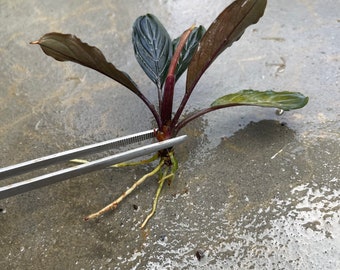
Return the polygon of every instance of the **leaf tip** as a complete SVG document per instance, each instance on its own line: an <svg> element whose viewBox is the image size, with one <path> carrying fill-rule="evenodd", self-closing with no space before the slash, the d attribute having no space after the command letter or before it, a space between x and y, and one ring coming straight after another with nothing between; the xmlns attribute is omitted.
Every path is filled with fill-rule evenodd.
<svg viewBox="0 0 340 270"><path fill-rule="evenodd" d="M32 41L28 44L34 44L32 45L39 44L40 41L38 40L34 41Z"/></svg>

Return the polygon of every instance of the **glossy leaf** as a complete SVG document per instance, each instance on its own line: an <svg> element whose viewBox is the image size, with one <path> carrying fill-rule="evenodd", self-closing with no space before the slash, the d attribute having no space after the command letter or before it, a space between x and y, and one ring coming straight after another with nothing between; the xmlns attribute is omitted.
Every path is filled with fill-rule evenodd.
<svg viewBox="0 0 340 270"><path fill-rule="evenodd" d="M136 85L130 77L126 73L119 70L112 64L107 61L101 51L97 48L84 43L74 35L51 32L53 33L48 33L43 36L37 41L31 42L31 44L38 44L46 55L50 56L59 61L71 61L95 70L109 77L123 85L134 92L138 94L140 93Z"/></svg>
<svg viewBox="0 0 340 270"><path fill-rule="evenodd" d="M287 111L304 107L308 103L308 99L309 98L298 92L293 92L285 91L279 92L271 91L243 90L236 93L226 95L219 98L212 103L210 107L224 107L244 105L248 105L264 107L272 107L280 109Z"/></svg>
<svg viewBox="0 0 340 270"><path fill-rule="evenodd" d="M210 26L203 37L193 58L188 68L186 88L187 95L191 93L201 76L216 58L221 53L235 41L237 41L242 35L248 26L257 22L263 14L266 6L267 0L236 0L223 11Z"/></svg>
<svg viewBox="0 0 340 270"><path fill-rule="evenodd" d="M199 43L203 36L206 30L203 26L198 26L200 27L195 27L195 28L191 33L182 51L176 67L176 81L180 77L187 68L192 58L194 53L197 48ZM175 50L178 45L180 38L181 37L177 38L173 41L173 49L175 52Z"/></svg>
<svg viewBox="0 0 340 270"><path fill-rule="evenodd" d="M143 16L138 17L133 26L133 31L132 38L136 59L146 74L156 85L160 89L166 77L168 68L172 55L172 45L170 37L167 31L157 18L154 15L148 14Z"/></svg>

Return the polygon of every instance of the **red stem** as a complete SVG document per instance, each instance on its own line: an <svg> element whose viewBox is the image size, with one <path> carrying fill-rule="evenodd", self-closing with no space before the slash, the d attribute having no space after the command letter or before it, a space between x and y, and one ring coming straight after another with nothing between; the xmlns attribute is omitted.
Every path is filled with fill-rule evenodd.
<svg viewBox="0 0 340 270"><path fill-rule="evenodd" d="M163 125L165 125L171 121L172 112L173 100L175 81L175 75L173 74L168 74L165 82L164 91L161 109L161 120Z"/></svg>
<svg viewBox="0 0 340 270"><path fill-rule="evenodd" d="M172 121L172 125L171 127L172 129L176 126L178 121L179 121L179 117L180 117L183 111L188 100L189 100L190 94L188 94L187 91L184 95L184 96L179 107L178 108Z"/></svg>
<svg viewBox="0 0 340 270"><path fill-rule="evenodd" d="M227 105L225 105L215 106L203 109L197 112L190 115L178 123L175 128L174 135L175 135L186 125L193 120L205 114L216 110L225 108L229 107L238 106L252 106L249 104L231 103Z"/></svg>
<svg viewBox="0 0 340 270"><path fill-rule="evenodd" d="M161 121L163 126L167 126L170 124L172 115L173 100L174 92L174 88L176 80L176 76L175 74L178 61L180 57L181 53L190 34L193 30L195 26L193 26L187 30L182 34L178 45L171 60L171 62L169 68L167 77L165 83L163 97L161 104Z"/></svg>
<svg viewBox="0 0 340 270"><path fill-rule="evenodd" d="M161 128L162 122L161 123L161 118L154 106L141 92L135 93L137 92L134 92L146 105L149 109L153 115L157 123L158 128Z"/></svg>

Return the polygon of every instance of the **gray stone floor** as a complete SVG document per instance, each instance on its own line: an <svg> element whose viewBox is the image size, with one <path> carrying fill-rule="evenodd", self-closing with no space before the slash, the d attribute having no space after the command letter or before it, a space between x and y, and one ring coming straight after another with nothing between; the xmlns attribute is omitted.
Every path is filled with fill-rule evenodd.
<svg viewBox="0 0 340 270"><path fill-rule="evenodd" d="M0 269L336 269L340 269L339 166L339 130L340 22L338 1L276 0L269 3L264 16L259 23L249 28L241 39L223 53L204 76L189 103L188 112L207 106L216 98L226 93L248 88L301 91L311 98L307 107L277 116L274 109L238 108L216 112L192 123L182 131L191 137L175 151L181 163L178 176L162 193L157 214L149 223L146 232L137 228L149 210L157 184L156 178L146 182L124 201L114 213L109 213L96 222L84 222L81 217L99 209L119 195L139 177L151 170L151 166L104 170L0 201ZM83 145L152 128L153 124L151 114L133 94L96 72L70 63L59 63L44 55L39 48L28 44L45 33L55 31L75 34L84 41L96 46L119 68L129 73L151 99L156 100L155 90L135 61L131 44L131 26L138 16L147 13L156 14L174 38L194 23L208 26L229 1L165 1L117 1L28 1L0 1L0 148L0 167ZM184 80L179 80L177 102L184 90Z"/></svg>

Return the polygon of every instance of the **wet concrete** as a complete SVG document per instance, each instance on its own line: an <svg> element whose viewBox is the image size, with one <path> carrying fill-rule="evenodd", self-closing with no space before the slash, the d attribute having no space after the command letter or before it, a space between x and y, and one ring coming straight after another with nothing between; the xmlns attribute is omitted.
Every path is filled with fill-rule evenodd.
<svg viewBox="0 0 340 270"><path fill-rule="evenodd" d="M339 21L337 1L279 1L270 2L264 16L258 24L249 28L242 39L220 57L203 77L188 106L188 111L201 108L225 93L245 88L302 91L311 98L306 108L279 116L272 109L250 108L236 108L213 113L188 125L183 131L191 138L176 149L180 164L179 174L171 186L164 189L156 216L151 220L146 231L140 231L138 226L149 210L157 184L155 179L145 183L124 201L114 213L106 215L97 222L84 222L81 218L110 202L142 175L151 170L151 166L99 171L52 186L0 201L0 269L340 269L339 164ZM154 90L134 60L130 41L131 27L135 18L148 12L156 14L174 37L193 23L208 25L226 5L224 1L191 1L101 1L97 2L61 1L30 2L15 0L0 2L0 53L1 57L0 76L0 167L78 146L152 128L151 114L133 94L99 74L71 63L59 63L45 56L38 47L28 46L29 42L50 31L74 33L83 40L100 48L111 62L129 73L151 99L156 99ZM180 97L185 82L180 79L176 100Z"/></svg>

